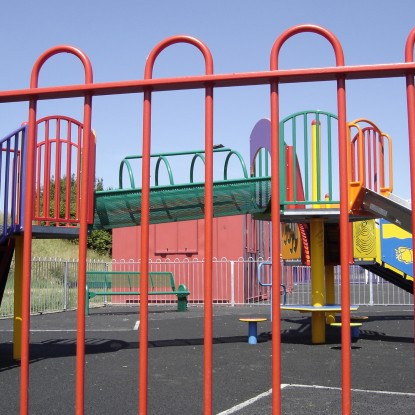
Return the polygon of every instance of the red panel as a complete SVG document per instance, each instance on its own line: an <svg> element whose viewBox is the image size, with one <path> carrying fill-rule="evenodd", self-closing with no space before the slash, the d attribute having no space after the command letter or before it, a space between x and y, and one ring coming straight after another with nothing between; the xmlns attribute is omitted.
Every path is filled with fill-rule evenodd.
<svg viewBox="0 0 415 415"><path fill-rule="evenodd" d="M181 226L178 225L179 229L177 233L178 237L178 253L185 254L198 254L198 226L197 221L191 221L189 222L184 222L180 224Z"/></svg>
<svg viewBox="0 0 415 415"><path fill-rule="evenodd" d="M149 256L150 260L165 258L182 260L189 257L204 258L204 248L203 219L183 222L150 225ZM244 256L244 251L246 243L244 239L244 222L246 216L238 216L218 218L214 219L213 234L213 256L217 258L226 258L230 260L235 260ZM133 227L113 229L113 247L112 256L114 261L127 260L140 261L140 244L141 227ZM255 242L255 232L249 232L251 238ZM248 223L253 222L248 215Z"/></svg>
<svg viewBox="0 0 415 415"><path fill-rule="evenodd" d="M213 225L213 233L214 237L213 250L213 256L217 258L225 258L233 260L243 257L243 249L244 245L243 234L243 220L244 216L234 216L230 217L214 218Z"/></svg>
<svg viewBox="0 0 415 415"><path fill-rule="evenodd" d="M141 233L140 227L132 227L130 228L123 228L113 229L112 233L113 237L112 251L112 255L113 259L117 261L124 260L128 260L139 261L139 244Z"/></svg>
<svg viewBox="0 0 415 415"><path fill-rule="evenodd" d="M161 224L155 227L155 235L154 239L155 243L155 254L171 254L178 253L178 223L167 223L165 224Z"/></svg>
<svg viewBox="0 0 415 415"><path fill-rule="evenodd" d="M154 255L177 254L198 254L198 228L197 221L188 221L186 222L181 222L160 224L154 226L155 230L154 243Z"/></svg>

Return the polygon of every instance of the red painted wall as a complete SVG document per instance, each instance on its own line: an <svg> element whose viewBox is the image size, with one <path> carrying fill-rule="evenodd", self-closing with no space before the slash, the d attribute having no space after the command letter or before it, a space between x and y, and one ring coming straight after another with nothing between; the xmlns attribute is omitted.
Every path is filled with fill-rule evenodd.
<svg viewBox="0 0 415 415"><path fill-rule="evenodd" d="M230 274L232 274L230 261L237 261L238 271L234 273L235 277L234 286L234 301L240 302L260 296L257 280L256 262L249 261L243 262L237 260L252 258L269 258L269 230L267 222L255 221L249 214L231 217L215 218L213 222L213 256L219 260L225 258L229 261L220 261L214 265L213 274L213 298L215 302L231 302L232 291ZM177 284L184 283L191 293L189 301L202 302L204 297L203 266L200 262L204 257L204 220L199 220L150 225L149 236L149 258L152 263L170 263L164 268L158 264L153 265L158 269L173 272ZM141 227L136 227L113 229L113 258L115 262L126 261L119 265L113 265L113 270L122 270L139 271L141 239ZM186 259L190 263L194 260L200 264L195 268L176 265L186 263ZM218 276L227 274L226 280Z"/></svg>
<svg viewBox="0 0 415 415"><path fill-rule="evenodd" d="M162 259L174 259L197 258L202 259L204 255L204 220L199 220L150 225L149 246L151 260ZM244 226L245 216L231 216L233 217L215 218L213 222L213 257L220 258L237 259L243 257L246 244L244 233ZM127 227L113 230L113 260L132 260L136 261L140 260L141 232L141 227Z"/></svg>

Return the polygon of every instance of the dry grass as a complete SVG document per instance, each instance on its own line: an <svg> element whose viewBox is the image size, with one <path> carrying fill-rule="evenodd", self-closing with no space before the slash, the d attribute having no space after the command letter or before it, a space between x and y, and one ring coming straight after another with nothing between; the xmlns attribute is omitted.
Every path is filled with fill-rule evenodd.
<svg viewBox="0 0 415 415"><path fill-rule="evenodd" d="M78 259L79 254L78 253L79 246L71 241L58 239L54 240L40 239L34 239L32 247L32 257L41 258L50 258L73 259ZM111 257L105 256L100 255L94 251L88 250L87 254L87 258L92 260L111 261Z"/></svg>

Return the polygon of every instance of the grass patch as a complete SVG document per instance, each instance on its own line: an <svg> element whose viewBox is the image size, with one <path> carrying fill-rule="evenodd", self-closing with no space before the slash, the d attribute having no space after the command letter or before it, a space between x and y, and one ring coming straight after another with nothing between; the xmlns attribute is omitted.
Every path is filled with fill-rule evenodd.
<svg viewBox="0 0 415 415"><path fill-rule="evenodd" d="M48 239L34 239L32 246L32 258L50 258L73 259L79 259L79 245L71 241L65 240L56 239L52 240ZM87 258L91 260L98 260L106 262L111 262L111 257L101 255L96 252L92 250L88 249L87 252Z"/></svg>
<svg viewBox="0 0 415 415"><path fill-rule="evenodd" d="M34 239L32 245L31 306L31 313L38 313L56 311L61 311L65 309L74 309L77 305L77 290L79 246L71 241L55 239L54 240L40 239ZM0 317L9 316L13 316L14 290L14 260L11 267L0 309ZM87 250L87 260L92 262L93 267L98 266L100 270L104 263L111 263L111 257L100 255L96 252L92 250ZM66 277L66 285L64 282Z"/></svg>

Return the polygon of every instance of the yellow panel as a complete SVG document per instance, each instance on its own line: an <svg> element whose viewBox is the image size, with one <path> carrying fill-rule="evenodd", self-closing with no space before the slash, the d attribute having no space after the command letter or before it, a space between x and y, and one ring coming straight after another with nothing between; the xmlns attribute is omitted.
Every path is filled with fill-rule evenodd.
<svg viewBox="0 0 415 415"><path fill-rule="evenodd" d="M301 261L301 253L302 247L300 233L297 225L291 223L281 224L282 230L282 246L281 250L282 254L282 259L286 261Z"/></svg>
<svg viewBox="0 0 415 415"><path fill-rule="evenodd" d="M384 239L392 238L405 239L412 238L412 235L408 232L404 230L396 225L389 223L383 223L382 228L382 235Z"/></svg>
<svg viewBox="0 0 415 415"><path fill-rule="evenodd" d="M364 221L353 222L353 255L355 259L362 260L366 260L370 261L377 257L376 229L375 220L364 220Z"/></svg>
<svg viewBox="0 0 415 415"><path fill-rule="evenodd" d="M285 305L280 306L281 311L282 310L297 311L305 313L306 312L341 312L342 310L341 305L333 305L319 306L315 307L311 305ZM358 310L358 306L351 305L350 308L351 311L356 311Z"/></svg>

